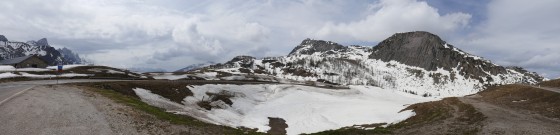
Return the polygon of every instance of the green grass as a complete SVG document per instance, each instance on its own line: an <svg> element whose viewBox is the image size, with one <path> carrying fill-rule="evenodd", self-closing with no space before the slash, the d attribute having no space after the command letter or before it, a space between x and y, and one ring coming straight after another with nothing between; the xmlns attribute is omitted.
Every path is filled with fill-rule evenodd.
<svg viewBox="0 0 560 135"><path fill-rule="evenodd" d="M247 130L237 129L229 127L217 125L212 124L203 122L189 116L175 114L167 112L163 109L149 105L143 102L138 98L121 94L112 90L101 89L97 88L87 87L86 89L96 92L115 101L115 102L123 104L134 108L135 109L145 112L152 115L161 120L168 121L173 124L179 125L183 125L192 127L203 128L208 130L212 130L220 132L223 134L232 134L234 135L239 134L260 135L265 133L261 133Z"/></svg>

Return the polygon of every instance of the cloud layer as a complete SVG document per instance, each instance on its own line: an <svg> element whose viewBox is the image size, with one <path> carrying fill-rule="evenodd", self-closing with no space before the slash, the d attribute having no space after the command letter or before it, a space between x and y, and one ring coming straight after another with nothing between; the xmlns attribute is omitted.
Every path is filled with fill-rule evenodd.
<svg viewBox="0 0 560 135"><path fill-rule="evenodd" d="M544 0L536 2L512 1L497 0L486 4L487 10L466 11L452 9L467 9L449 7L441 2L412 0L381 0L377 1L361 0L356 1L338 0L319 1L315 0L268 1L256 0L221 0L217 1L175 0L162 1L154 0L53 0L49 1L35 0L4 0L0 6L0 12L10 14L0 14L0 30L11 40L21 41L46 37L56 46L66 46L84 55L100 64L129 68L159 68L174 70L192 64L210 61L223 62L237 55L270 56L285 55L303 39L310 38L329 40L342 43L373 43L378 42L397 32L403 32L421 30L433 32L443 37L458 46L504 65L520 65L551 75L560 76L553 68L560 66L553 61L559 57L559 53L552 50L560 50L554 43L558 43L558 18L553 15L559 12L558 2ZM472 3L458 1L452 6L477 5Z"/></svg>
<svg viewBox="0 0 560 135"><path fill-rule="evenodd" d="M557 17L560 12L560 1L554 0L528 1L495 0L488 4L488 19L482 22L482 24L477 26L474 31L463 38L456 41L457 44L469 51L488 58L501 65L515 65L524 67L532 71L536 71L548 77L555 78L560 77L560 24L560 17Z"/></svg>

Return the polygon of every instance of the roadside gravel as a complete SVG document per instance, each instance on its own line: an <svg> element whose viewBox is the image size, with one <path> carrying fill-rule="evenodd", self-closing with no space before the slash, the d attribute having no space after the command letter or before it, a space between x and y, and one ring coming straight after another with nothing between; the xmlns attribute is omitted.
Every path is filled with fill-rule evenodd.
<svg viewBox="0 0 560 135"><path fill-rule="evenodd" d="M492 104L481 100L478 95L473 95L459 98L462 102L467 103L472 105L480 112L484 114L487 118L483 123L484 125L481 132L478 134L510 135L526 135L530 134L549 135L557 135L560 131L560 120L546 117L525 110L521 110L499 106Z"/></svg>
<svg viewBox="0 0 560 135"><path fill-rule="evenodd" d="M173 125L168 122L162 121L152 116L115 102L94 92L81 89L73 86L57 85L48 85L44 86L36 86L25 93L12 99L0 106L0 131L5 135L36 134L116 134L196 134L191 132L189 128L182 126Z"/></svg>

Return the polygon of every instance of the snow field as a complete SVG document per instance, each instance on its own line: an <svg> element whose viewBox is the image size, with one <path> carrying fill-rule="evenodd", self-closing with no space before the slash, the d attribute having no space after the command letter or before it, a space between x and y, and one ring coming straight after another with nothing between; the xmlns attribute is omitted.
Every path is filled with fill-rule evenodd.
<svg viewBox="0 0 560 135"><path fill-rule="evenodd" d="M436 98L426 98L388 89L383 89L378 87L362 86L350 86L350 89L327 89L297 85L279 84L281 85L264 84L262 85L212 85L192 86L188 88L195 94L185 98L182 105L168 100L147 90L136 88L134 90L141 99L148 104L160 107L165 108L169 111L192 116L199 119L213 123L234 127L244 126L251 128L258 128L260 132L265 132L271 128L268 125L268 117L276 117L284 119L289 127L286 129L289 134L312 133L332 129L336 129L357 124L388 123L393 123L401 121L416 114L410 110L399 112L408 105L421 102L436 100ZM223 108L214 108L208 111L197 106L195 103L203 99L208 100L209 96L205 93L219 93L225 91L235 96L230 99L233 103L231 107L221 101L212 102Z"/></svg>
<svg viewBox="0 0 560 135"><path fill-rule="evenodd" d="M58 75L51 74L53 75L42 75L32 74L24 72L19 72L19 74L15 74L11 72L3 72L5 73L0 73L0 79L9 78L21 77L34 78L53 78L58 77L56 76ZM81 77L90 76L92 75L84 74L66 73L67 74L63 74L57 76L59 77Z"/></svg>

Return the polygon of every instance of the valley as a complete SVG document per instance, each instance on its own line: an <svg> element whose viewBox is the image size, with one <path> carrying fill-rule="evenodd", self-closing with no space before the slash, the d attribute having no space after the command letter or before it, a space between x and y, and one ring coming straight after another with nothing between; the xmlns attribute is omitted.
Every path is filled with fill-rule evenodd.
<svg viewBox="0 0 560 135"><path fill-rule="evenodd" d="M3 128L11 134L93 134L97 133L116 134L126 133L135 134L346 134L553 134L558 132L560 122L558 80L550 80L519 67L503 67L483 58L465 52L445 42L436 35L421 31L394 34L374 47L358 46L345 46L329 41L305 39L286 56L257 58L250 56L238 56L224 63L197 64L172 72L151 72L141 73L113 67L89 64L67 65L60 71L54 66L43 68L14 68L10 66L2 66L0 80L4 85L0 89L1 107L7 108L0 118L8 122ZM30 130L15 130L24 125L28 125ZM32 123L35 119L43 123Z"/></svg>

